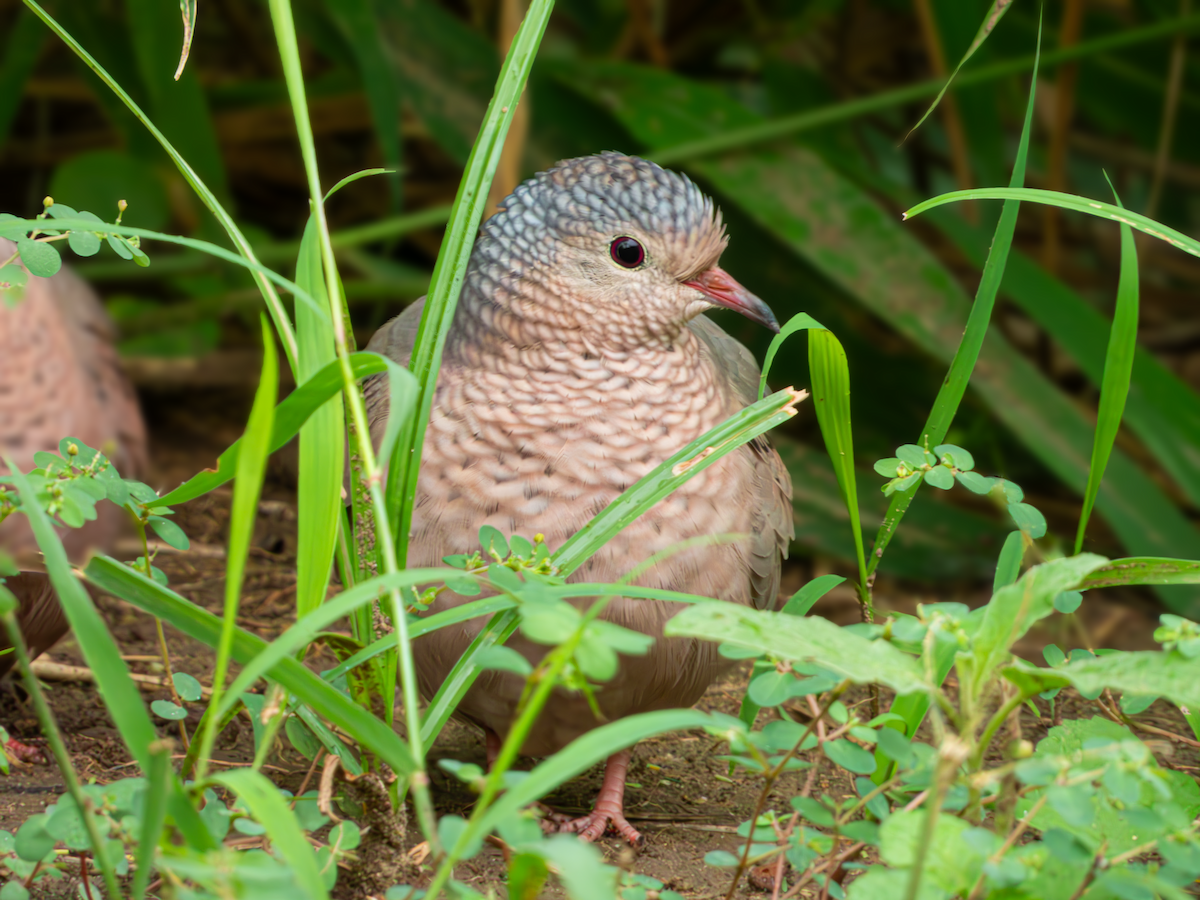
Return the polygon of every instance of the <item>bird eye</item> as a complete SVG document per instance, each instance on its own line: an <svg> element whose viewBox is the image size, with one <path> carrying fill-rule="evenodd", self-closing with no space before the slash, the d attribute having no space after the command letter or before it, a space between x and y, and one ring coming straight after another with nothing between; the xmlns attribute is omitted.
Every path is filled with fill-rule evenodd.
<svg viewBox="0 0 1200 900"><path fill-rule="evenodd" d="M610 252L613 260L619 265L626 268L634 268L642 264L645 258L645 253L641 244L633 238L626 236L614 238L610 246Z"/></svg>

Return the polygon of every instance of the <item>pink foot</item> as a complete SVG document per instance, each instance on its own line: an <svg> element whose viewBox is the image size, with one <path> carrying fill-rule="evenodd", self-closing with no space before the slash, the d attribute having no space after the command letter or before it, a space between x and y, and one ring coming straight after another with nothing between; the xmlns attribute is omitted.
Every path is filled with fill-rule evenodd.
<svg viewBox="0 0 1200 900"><path fill-rule="evenodd" d="M600 837L611 827L633 846L641 846L644 837L625 819L623 812L623 797L627 770L631 754L631 750L624 750L608 758L603 784L592 812L588 815L568 822L560 826L560 831L579 834L582 840L592 842Z"/></svg>
<svg viewBox="0 0 1200 900"><path fill-rule="evenodd" d="M4 751L8 758L26 764L46 764L44 752L38 747L21 743L15 739L11 738L4 744Z"/></svg>

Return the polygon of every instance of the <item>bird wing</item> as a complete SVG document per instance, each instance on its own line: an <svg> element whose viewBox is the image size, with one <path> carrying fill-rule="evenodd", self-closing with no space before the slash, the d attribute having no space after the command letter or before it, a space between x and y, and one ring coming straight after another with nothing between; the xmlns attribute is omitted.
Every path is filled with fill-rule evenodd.
<svg viewBox="0 0 1200 900"><path fill-rule="evenodd" d="M404 367L409 364L425 302L424 296L415 301L400 314L387 322L376 331L365 349L386 356ZM388 419L388 405L389 389L387 375L382 373L365 380L363 389L372 440L376 447L381 446Z"/></svg>
<svg viewBox="0 0 1200 900"><path fill-rule="evenodd" d="M765 436L759 436L744 447L751 457L753 476L747 501L753 511L750 567L752 603L758 609L773 609L777 601L782 565L794 534L791 498L792 488L789 472ZM744 407L756 402L761 370L747 348L704 315L691 320L689 326L713 361L715 370L723 382L722 386L733 405Z"/></svg>

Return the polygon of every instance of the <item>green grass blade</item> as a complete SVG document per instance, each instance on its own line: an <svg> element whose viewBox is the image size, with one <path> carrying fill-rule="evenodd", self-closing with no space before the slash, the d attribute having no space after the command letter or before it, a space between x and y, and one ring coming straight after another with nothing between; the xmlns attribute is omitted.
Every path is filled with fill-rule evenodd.
<svg viewBox="0 0 1200 900"><path fill-rule="evenodd" d="M754 438L795 415L795 405L808 395L786 388L744 409L710 431L688 444L626 490L564 543L552 556L563 574L570 574L616 534L693 475Z"/></svg>
<svg viewBox="0 0 1200 900"><path fill-rule="evenodd" d="M1184 492L1193 505L1200 506L1200 396L1148 351L1140 348L1135 351L1132 382L1124 413L1125 424L1137 435ZM1107 342L1112 323L1085 299L1015 248L1009 258L1001 291L1067 351L1097 388L1103 383ZM983 264L991 236L943 208L926 213L942 234L954 244L972 264Z"/></svg>
<svg viewBox="0 0 1200 900"><path fill-rule="evenodd" d="M183 176L228 234L243 257L251 263L257 262L251 246L234 221L202 179L135 102L94 58L52 17L33 0L24 0L25 4L113 91L167 152ZM294 371L297 354L295 335L282 303L270 282L262 273L255 270L254 277L263 295L274 326L282 341L287 358Z"/></svg>
<svg viewBox="0 0 1200 900"><path fill-rule="evenodd" d="M275 410L273 427L268 452L274 452L290 441L314 412L342 390L342 374L339 362L335 361L327 364L290 394ZM203 495L228 482L235 475L241 444L240 439L220 455L216 468L202 471L179 487L160 498L162 505L176 505ZM350 357L355 376L361 378L388 370L387 360L375 353L359 352Z"/></svg>
<svg viewBox="0 0 1200 900"><path fill-rule="evenodd" d="M1127 585L1149 585L1200 584L1200 561L1194 560L1148 557L1137 557L1112 560L1089 574L1079 583L1078 590Z"/></svg>
<svg viewBox="0 0 1200 900"><path fill-rule="evenodd" d="M763 399L768 375L777 354L788 337L801 330L809 330L809 361L817 419L848 515L860 576L860 597L867 598L868 572L865 561L853 450L848 366L844 349L836 337L808 314L800 313L789 320L772 340L765 357L759 387L759 399Z"/></svg>
<svg viewBox="0 0 1200 900"><path fill-rule="evenodd" d="M491 647L505 642L517 628L520 618L516 610L506 610L495 614L484 629L478 634L456 663L431 700L422 718L421 729L423 742L432 743L480 672L476 662L482 652Z"/></svg>
<svg viewBox="0 0 1200 900"><path fill-rule="evenodd" d="M1012 243L1019 209L1019 201L1006 201L1001 213L966 326L946 378L940 388L929 417L918 441L920 445L931 448L943 442L957 412L983 346ZM923 481L919 479L912 487L894 494L887 513L875 539L868 569L869 573L874 573L892 537ZM1035 100L1038 65L1036 56L1024 120L1010 182L1013 187L1021 186L1024 182Z"/></svg>
<svg viewBox="0 0 1200 900"><path fill-rule="evenodd" d="M1110 220L1134 228L1195 256L1200 256L1200 241L1138 213L1127 210L1120 206L1061 192L1027 188L987 188L949 192L919 203L904 213L905 219L948 203L969 200L1000 199L1006 201L1026 201L1049 205Z"/></svg>
<svg viewBox="0 0 1200 900"><path fill-rule="evenodd" d="M386 724L289 656L269 671L269 677L281 684L300 700L379 757L403 777L414 771L415 763L407 747ZM89 582L169 624L190 637L210 647L216 647L219 642L222 620L110 557L96 556L84 570ZM233 636L232 659L245 666L268 647L267 642L238 628Z"/></svg>
<svg viewBox="0 0 1200 900"><path fill-rule="evenodd" d="M212 780L222 785L240 797L261 825L265 827L273 848L288 864L303 895L313 900L324 900L328 897L313 847L309 844L292 811L277 788L261 773L247 769L239 769L215 775Z"/></svg>
<svg viewBox="0 0 1200 900"><path fill-rule="evenodd" d="M342 501L341 494L345 462L344 423L342 398L340 394L332 397L312 413L300 430L299 446L296 609L298 619L324 602L331 572ZM328 317L316 317L308 308L298 305L295 312L298 350L296 379L302 384L336 360L332 329ZM297 263L296 281L301 287L327 303L314 221L310 218L306 226Z"/></svg>
<svg viewBox="0 0 1200 900"><path fill-rule="evenodd" d="M1107 352L1089 475L1075 541L1074 553L1081 552L1088 522L1118 433L1130 387L1136 346L1139 309L1139 281L1137 252L1131 227L1121 224L1121 256L1119 280L1113 323Z"/></svg>
<svg viewBox="0 0 1200 900"><path fill-rule="evenodd" d="M532 0L520 27L512 41L494 92L467 163L435 267L409 367L420 383L420 403L392 458L388 489L388 512L395 525L398 559L404 564L419 472L419 462L443 350L493 178L509 128L552 9L554 0Z"/></svg>
<svg viewBox="0 0 1200 900"><path fill-rule="evenodd" d="M865 559L857 493L857 485L854 462L850 402L850 390L848 366L844 349L832 332L823 329L809 331L809 364L813 387L813 399L820 428L849 514L860 578L859 587L860 596L869 607L868 579L869 573Z"/></svg>
<svg viewBox="0 0 1200 900"><path fill-rule="evenodd" d="M13 120L24 95L24 87L38 60L44 43L44 37L39 20L29 10L21 9L16 12L16 21L12 23L0 60L0 146L5 143Z"/></svg>
<svg viewBox="0 0 1200 900"><path fill-rule="evenodd" d="M497 595L446 609L438 613L414 620L410 625L409 636L412 640L436 630L510 608L515 605L515 601L505 595ZM391 636L386 636L375 641L334 668L324 673L322 677L332 682L347 671L393 648L395 643Z"/></svg>
<svg viewBox="0 0 1200 900"><path fill-rule="evenodd" d="M149 747L149 767L144 773L146 784L139 820L136 850L136 869L133 880L131 894L133 900L140 900L144 897L156 858L156 854L165 823L168 799L172 788L171 780L170 743L158 740Z"/></svg>
<svg viewBox="0 0 1200 900"><path fill-rule="evenodd" d="M211 706L220 708L231 655L245 567L257 518L258 504L268 456L279 378L277 359L273 336L264 317L262 324L264 358L262 372L245 433L240 443L230 517L225 580L224 614L214 670ZM215 729L219 716L209 716L204 730L199 738L202 747L197 756L197 781L203 781L216 735Z"/></svg>
<svg viewBox="0 0 1200 900"><path fill-rule="evenodd" d="M926 111L910 130L906 138L916 131L935 110L964 65L974 54L984 42L1012 4L1012 0L994 0L989 9L972 42Z"/></svg>
<svg viewBox="0 0 1200 900"><path fill-rule="evenodd" d="M993 593L1016 581L1019 576L1025 550L1025 539L1021 531L1014 531L1009 534L1002 547L997 564L993 585Z"/></svg>

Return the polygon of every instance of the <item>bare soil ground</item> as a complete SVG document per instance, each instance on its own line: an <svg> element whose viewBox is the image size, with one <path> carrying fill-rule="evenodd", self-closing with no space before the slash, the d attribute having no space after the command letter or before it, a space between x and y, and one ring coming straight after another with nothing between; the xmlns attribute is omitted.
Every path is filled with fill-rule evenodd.
<svg viewBox="0 0 1200 900"><path fill-rule="evenodd" d="M760 794L761 784L741 771L730 776L721 745L703 733L686 733L645 741L635 751L626 803L629 820L645 834L646 846L635 852L613 836L601 841L606 856L631 870L658 878L669 888L696 900L726 895L730 874L702 863L708 850L737 848L736 827L751 815ZM295 573L295 498L289 485L291 465L285 452L273 464L262 503L238 623L269 641L291 624ZM245 397L213 392L180 404L174 396L145 397L153 434L156 487L171 487L207 465L239 434ZM1050 629L1029 636L1018 648L1025 657L1040 659L1040 647L1051 640L1066 648L1084 644L1139 650L1152 647L1158 611L1147 596L1133 592L1094 592L1073 623L1060 616ZM179 593L218 614L221 606L229 494L220 491L178 509L179 521L192 540L191 551L162 553L157 561ZM137 774L93 684L57 681L49 684L51 701L82 779L106 782ZM63 782L52 764L17 765L9 778L0 779L0 828L11 831L62 794ZM133 671L152 675L161 673L154 620L120 601L104 597L99 605ZM914 609L917 603L954 599L975 605L987 599L986 586L964 585L928 590L882 581L875 586L880 612ZM211 684L212 652L167 627L173 668ZM482 741L473 728L451 722L432 749L431 756L483 763ZM0 720L19 741L42 745L32 710L13 690L0 691ZM296 791L311 768L309 762L283 739L264 770L281 785ZM546 798L550 806L567 813L584 813L600 784L600 766ZM459 867L458 878L484 890L504 883L501 851L487 846L482 854ZM433 764L431 773L438 812L468 813L474 797L466 787ZM711 687L698 707L736 714L746 684L745 666ZM217 756L221 765L245 765L252 757L251 728L237 718L219 741ZM860 615L852 593L843 586L826 597L814 612L841 622L856 621ZM1163 763L1199 775L1195 750L1166 739L1152 743ZM783 589L789 593L831 565L818 560L789 563ZM826 765L817 780L817 792L839 797L853 792L845 772ZM1187 731L1176 711L1158 703L1138 719L1180 734ZM787 811L803 772L781 780L767 807ZM70 635L47 655L56 661L79 667L84 663ZM1053 722L1025 711L1024 735L1036 742ZM1057 712L1068 717L1093 715L1082 700L1066 697ZM324 651L309 656L308 663L318 670L335 664L331 653ZM145 690L145 700L169 699L165 688ZM200 704L196 704L185 723L190 734L199 720ZM159 733L179 739L177 726L162 721ZM406 846L420 844L420 834L410 825ZM73 884L60 882L54 892L75 891ZM743 883L739 896L756 889Z"/></svg>

